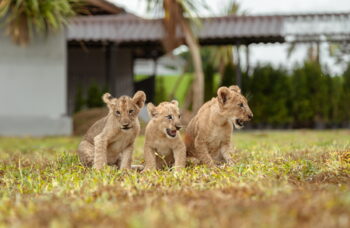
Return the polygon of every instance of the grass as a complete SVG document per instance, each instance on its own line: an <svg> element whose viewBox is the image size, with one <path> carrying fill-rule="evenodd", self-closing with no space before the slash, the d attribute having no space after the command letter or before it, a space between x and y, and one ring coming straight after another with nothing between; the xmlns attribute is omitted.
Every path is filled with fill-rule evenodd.
<svg viewBox="0 0 350 228"><path fill-rule="evenodd" d="M111 167L98 171L81 166L74 152L80 138L0 138L0 226L31 227L75 227L79 226L96 227L116 226L143 227L350 227L350 131L339 131L235 132L233 137L237 150L233 157L235 161L235 166L210 169L203 166L189 167L184 171L176 173L166 170L143 174L132 171L121 171ZM135 163L142 163L142 151L143 137L139 137L136 142Z"/></svg>

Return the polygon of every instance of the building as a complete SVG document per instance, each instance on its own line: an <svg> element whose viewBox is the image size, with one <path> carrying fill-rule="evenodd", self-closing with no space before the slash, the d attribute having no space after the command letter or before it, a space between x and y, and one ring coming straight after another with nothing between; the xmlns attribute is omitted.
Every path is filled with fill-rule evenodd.
<svg viewBox="0 0 350 228"><path fill-rule="evenodd" d="M70 81L67 73L68 67L73 60L69 58L73 52L69 46L67 50L67 30L47 36L42 36L36 35L27 47L20 47L14 44L9 37L5 35L4 27L0 31L0 102L1 106L0 111L0 135L20 135L24 136L29 135L39 136L46 135L70 135L72 131L72 121L70 115L68 103ZM103 15L122 14L126 13L124 10L106 1L94 0L89 0L86 9L93 15Z"/></svg>

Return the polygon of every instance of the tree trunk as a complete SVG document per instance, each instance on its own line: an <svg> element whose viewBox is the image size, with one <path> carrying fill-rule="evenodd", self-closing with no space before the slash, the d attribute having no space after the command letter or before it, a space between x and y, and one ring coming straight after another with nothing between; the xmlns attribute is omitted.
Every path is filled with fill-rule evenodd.
<svg viewBox="0 0 350 228"><path fill-rule="evenodd" d="M190 109L191 102L193 98L193 82L190 83L192 83L189 87L189 88L186 93L185 99L183 107L183 109L188 110ZM193 111L192 113L194 113Z"/></svg>
<svg viewBox="0 0 350 228"><path fill-rule="evenodd" d="M181 24L185 37L186 42L190 50L191 56L193 61L195 73L195 77L192 86L193 93L192 106L192 111L195 112L200 108L204 101L204 77L201 58L199 45L196 39L193 34L188 22L183 19L182 21L181 19Z"/></svg>

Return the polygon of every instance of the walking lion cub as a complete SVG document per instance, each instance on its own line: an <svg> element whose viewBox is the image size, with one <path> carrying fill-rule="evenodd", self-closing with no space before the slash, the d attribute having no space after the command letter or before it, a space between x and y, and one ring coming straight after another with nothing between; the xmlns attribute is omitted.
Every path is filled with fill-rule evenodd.
<svg viewBox="0 0 350 228"><path fill-rule="evenodd" d="M114 98L108 93L104 94L102 98L107 105L109 110L107 116L99 120L93 125L90 127L78 148L78 155L83 165L92 166L97 169L100 169L107 164L110 165L116 165L122 169L130 169L131 165L135 139L140 130L140 124L138 118L138 114L140 110L144 105L146 98L145 92L139 91L135 93L133 99L127 96L123 96L119 98Z"/></svg>
<svg viewBox="0 0 350 228"><path fill-rule="evenodd" d="M189 158L193 157L197 159L201 162L211 167L215 166L216 161L220 161L223 160L232 165L232 160L230 151L231 139L231 135L234 125L238 130L244 126L244 122L251 120L253 118L253 114L248 105L247 99L241 94L241 89L237 86L230 86L229 88L225 87L220 87L217 92L217 97L213 98L201 107L195 117L191 120L186 129L184 140L186 145L187 155Z"/></svg>
<svg viewBox="0 0 350 228"><path fill-rule="evenodd" d="M154 169L160 169L169 166L174 166L175 169L179 169L185 167L186 161L186 148L178 131L181 129L180 114L177 101L173 101L169 102L163 102L156 106L151 103L147 104L148 111L151 119L146 128L145 133L145 141L144 150L145 166L144 171Z"/></svg>

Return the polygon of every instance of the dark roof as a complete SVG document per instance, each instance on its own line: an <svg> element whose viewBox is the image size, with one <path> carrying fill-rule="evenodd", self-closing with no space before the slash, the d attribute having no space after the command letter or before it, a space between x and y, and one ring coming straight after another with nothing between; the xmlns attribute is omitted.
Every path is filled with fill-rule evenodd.
<svg viewBox="0 0 350 228"><path fill-rule="evenodd" d="M282 35L283 29L283 18L279 16L228 16L224 17L220 17L202 18L202 25L199 30L198 35L199 39L202 44L233 44L238 42L241 43L256 43L279 42L283 42L284 40Z"/></svg>
<svg viewBox="0 0 350 228"><path fill-rule="evenodd" d="M326 14L277 15L243 16L233 16L202 18L202 23L197 33L200 43L206 45L234 44L238 42L243 44L256 43L283 42L287 39L294 41L306 37L314 39L323 35L345 38L350 40L350 13L330 13ZM160 44L164 36L163 23L161 19L143 19L133 15L121 14L122 15L105 16L77 17L72 19L68 27L68 40L75 41L110 41L118 43L122 45L141 45L153 43ZM182 32L178 29L177 37L183 38Z"/></svg>

